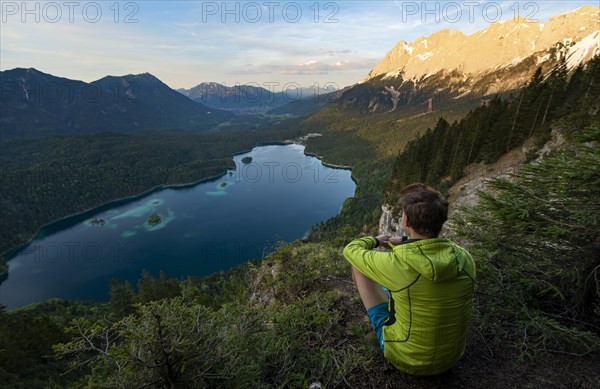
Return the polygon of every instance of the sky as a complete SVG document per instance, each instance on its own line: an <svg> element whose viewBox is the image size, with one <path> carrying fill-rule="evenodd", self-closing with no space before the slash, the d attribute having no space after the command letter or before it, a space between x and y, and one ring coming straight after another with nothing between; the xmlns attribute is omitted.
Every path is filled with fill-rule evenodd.
<svg viewBox="0 0 600 389"><path fill-rule="evenodd" d="M410 42L444 28L458 29L468 35L486 27L492 22L519 16L543 22L550 17L587 5L598 6L598 1L426 1L284 1L267 0L251 1L174 1L154 0L132 1L1 1L0 40L0 70L31 67L57 76L90 82L108 75L123 75L149 72L173 88L190 88L202 82L216 82L231 86L238 84L258 85L273 91L284 90L294 86L326 88L339 88L360 82L399 40Z"/></svg>

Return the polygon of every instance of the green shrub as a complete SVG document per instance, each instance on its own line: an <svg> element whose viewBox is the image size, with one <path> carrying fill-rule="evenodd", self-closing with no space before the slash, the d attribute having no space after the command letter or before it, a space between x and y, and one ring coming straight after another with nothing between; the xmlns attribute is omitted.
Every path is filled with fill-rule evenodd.
<svg viewBox="0 0 600 389"><path fill-rule="evenodd" d="M453 221L458 228L459 235L471 242L471 249L478 262L478 299L476 321L483 330L500 342L506 338L526 356L546 351L581 355L593 352L600 348L600 304L600 165L600 125L590 129L568 135L576 140L576 145L546 157L541 162L527 166L509 180L494 179L490 181L491 192L480 194L480 202L475 207L463 210Z"/></svg>
<svg viewBox="0 0 600 389"><path fill-rule="evenodd" d="M348 270L339 250L326 244L295 243L283 245L259 264L246 264L226 276L216 275L200 280L189 279L180 283L181 296L134 304L135 312L117 321L81 318L73 321L69 328L70 340L54 347L57 358L69 360L69 370L84 368L90 373L78 384L86 386L167 387L178 385L190 387L307 387L313 382L320 382L327 387L349 382L353 371L367 362L361 341L366 330L347 318L351 306L340 293L331 289L334 281ZM273 292L266 301L254 299L256 294ZM173 281L164 276L159 280L165 285L171 285ZM222 302L210 307L203 305L203 301ZM249 293L249 282L253 285L254 293ZM278 272L270 271L276 265Z"/></svg>

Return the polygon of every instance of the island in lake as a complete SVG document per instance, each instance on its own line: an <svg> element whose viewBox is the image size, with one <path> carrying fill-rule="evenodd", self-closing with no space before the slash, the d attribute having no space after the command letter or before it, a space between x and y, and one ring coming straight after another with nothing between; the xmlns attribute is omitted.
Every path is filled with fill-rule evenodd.
<svg viewBox="0 0 600 389"><path fill-rule="evenodd" d="M252 162L252 157L248 156L245 157L241 159L243 160L241 160L244 164L248 164Z"/></svg>
<svg viewBox="0 0 600 389"><path fill-rule="evenodd" d="M91 219L89 222L90 225L96 225L101 226L105 224L107 222L103 219L99 218L93 218L95 219Z"/></svg>
<svg viewBox="0 0 600 389"><path fill-rule="evenodd" d="M152 226L159 224L161 221L161 219L159 215L157 214L153 214L148 218L147 223Z"/></svg>

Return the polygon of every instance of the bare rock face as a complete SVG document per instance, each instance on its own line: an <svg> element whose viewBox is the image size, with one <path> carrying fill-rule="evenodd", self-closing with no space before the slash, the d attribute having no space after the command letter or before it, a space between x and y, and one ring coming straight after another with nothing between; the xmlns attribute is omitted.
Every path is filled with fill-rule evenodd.
<svg viewBox="0 0 600 389"><path fill-rule="evenodd" d="M379 227L379 234L384 234L390 236L402 236L404 233L399 216L399 212L396 210L394 210L392 206L388 204L384 204L382 207L382 214L380 218Z"/></svg>
<svg viewBox="0 0 600 389"><path fill-rule="evenodd" d="M585 6L579 9L551 18L546 24L521 18L515 18L507 21L494 23L487 28L468 36L459 31L446 29L435 33L427 37L422 37L411 43L400 41L369 74L365 81L383 75L390 78L402 75L404 80L417 79L441 72L458 71L466 75L477 75L516 65L532 56L539 64L551 58L552 54L559 50L567 61L569 68L587 61L600 52L600 30L599 25L600 9L592 6Z"/></svg>

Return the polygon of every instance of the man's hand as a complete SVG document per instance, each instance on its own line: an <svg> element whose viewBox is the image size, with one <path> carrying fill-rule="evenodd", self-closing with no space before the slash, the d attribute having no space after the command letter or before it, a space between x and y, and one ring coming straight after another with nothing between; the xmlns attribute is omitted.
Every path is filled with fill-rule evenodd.
<svg viewBox="0 0 600 389"><path fill-rule="evenodd" d="M388 239L388 243L391 243L393 245L397 245L402 243L403 239L402 237L391 237Z"/></svg>
<svg viewBox="0 0 600 389"><path fill-rule="evenodd" d="M403 238L401 237L391 237L387 235L382 234L376 237L376 238L379 242L379 246L375 249L378 251L390 251L393 246L401 244L403 242Z"/></svg>
<svg viewBox="0 0 600 389"><path fill-rule="evenodd" d="M390 237L387 235L382 234L382 235L377 236L376 238L379 242L380 246L387 246L387 245L389 242Z"/></svg>

